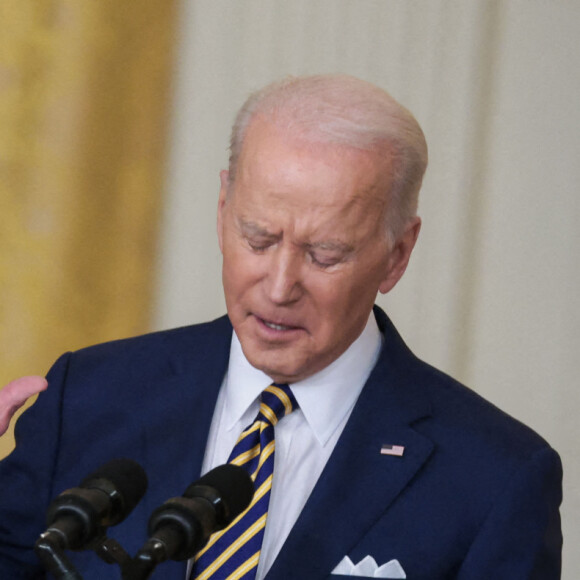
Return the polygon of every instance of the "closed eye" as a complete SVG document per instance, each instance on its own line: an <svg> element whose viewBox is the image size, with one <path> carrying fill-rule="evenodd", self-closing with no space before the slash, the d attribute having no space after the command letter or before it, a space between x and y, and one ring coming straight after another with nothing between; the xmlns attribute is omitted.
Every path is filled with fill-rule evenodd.
<svg viewBox="0 0 580 580"><path fill-rule="evenodd" d="M278 242L281 236L270 233L264 228L252 222L247 222L240 219L240 234L253 252L262 252Z"/></svg>
<svg viewBox="0 0 580 580"><path fill-rule="evenodd" d="M322 269L327 269L347 261L354 251L353 247L340 241L331 241L307 245L308 253L313 264Z"/></svg>
<svg viewBox="0 0 580 580"><path fill-rule="evenodd" d="M312 252L309 254L312 262L314 264L319 268L326 269L338 264L342 261L342 257L317 255L316 253Z"/></svg>
<svg viewBox="0 0 580 580"><path fill-rule="evenodd" d="M269 238L264 239L260 239L246 238L246 242L251 249L256 252L263 252L276 243L277 240Z"/></svg>

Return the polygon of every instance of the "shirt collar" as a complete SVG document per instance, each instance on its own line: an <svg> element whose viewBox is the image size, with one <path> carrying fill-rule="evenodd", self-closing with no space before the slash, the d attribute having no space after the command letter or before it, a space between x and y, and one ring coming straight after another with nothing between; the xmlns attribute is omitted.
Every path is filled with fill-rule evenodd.
<svg viewBox="0 0 580 580"><path fill-rule="evenodd" d="M321 445L325 445L334 432L352 409L379 356L382 342L382 337L372 312L363 332L338 359L322 370L307 379L291 384L291 388L297 400L307 422ZM234 331L232 338L228 371L225 383L225 397L226 429L230 430L239 422L251 406L255 407L254 413L257 413L257 402L262 391L272 383L271 378L251 365L244 355L238 338Z"/></svg>

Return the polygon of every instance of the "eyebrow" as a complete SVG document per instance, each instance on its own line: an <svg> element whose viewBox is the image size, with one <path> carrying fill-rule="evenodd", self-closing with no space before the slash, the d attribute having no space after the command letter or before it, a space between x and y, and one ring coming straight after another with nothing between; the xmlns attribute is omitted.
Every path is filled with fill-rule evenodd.
<svg viewBox="0 0 580 580"><path fill-rule="evenodd" d="M271 233L263 227L254 222L251 222L240 219L239 221L241 229L245 235L256 235L261 237L274 238L279 237L279 235Z"/></svg>
<svg viewBox="0 0 580 580"><path fill-rule="evenodd" d="M305 244L310 249L317 249L325 251L334 251L346 254L351 252L355 249L351 245L346 243L339 240L329 240L325 241Z"/></svg>
<svg viewBox="0 0 580 580"><path fill-rule="evenodd" d="M352 245L337 239L331 239L318 242L309 243L307 242L301 245L308 250L318 250L336 252L347 254L353 252L354 248ZM241 219L239 221L241 230L245 236L256 236L269 239L279 239L282 234L273 233L269 231L264 227L254 222Z"/></svg>

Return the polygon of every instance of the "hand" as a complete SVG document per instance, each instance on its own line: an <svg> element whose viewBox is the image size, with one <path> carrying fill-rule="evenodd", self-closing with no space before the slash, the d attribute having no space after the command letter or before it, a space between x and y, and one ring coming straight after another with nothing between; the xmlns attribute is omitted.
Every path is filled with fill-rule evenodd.
<svg viewBox="0 0 580 580"><path fill-rule="evenodd" d="M14 414L26 401L29 397L46 389L48 385L47 381L43 377L37 376L26 376L13 381L0 390L0 435L2 435L7 429L11 419Z"/></svg>

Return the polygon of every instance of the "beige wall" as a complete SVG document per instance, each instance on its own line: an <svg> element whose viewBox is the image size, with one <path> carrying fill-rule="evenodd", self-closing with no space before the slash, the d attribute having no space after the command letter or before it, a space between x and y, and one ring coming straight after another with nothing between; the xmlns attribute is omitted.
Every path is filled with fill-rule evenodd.
<svg viewBox="0 0 580 580"><path fill-rule="evenodd" d="M573 579L579 567L580 466L577 451L579 399L575 360L580 351L579 296L580 212L577 189L580 178L580 106L580 4L574 0L292 0L183 0L182 34L168 183L170 195L166 212L156 326L166 327L204 320L225 312L220 283L220 261L213 219L219 184L217 172L227 164L226 142L234 112L249 91L283 75L334 71L351 73L384 86L415 113L427 133L431 160L419 210L425 225L408 274L393 294L382 301L413 349L425 359L462 380L507 411L534 427L562 453L565 470L565 501L562 509L565 534L564 578Z"/></svg>

